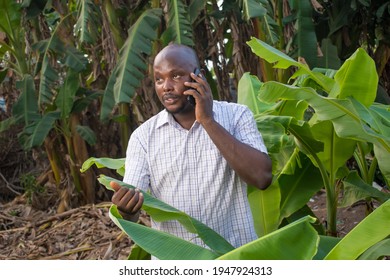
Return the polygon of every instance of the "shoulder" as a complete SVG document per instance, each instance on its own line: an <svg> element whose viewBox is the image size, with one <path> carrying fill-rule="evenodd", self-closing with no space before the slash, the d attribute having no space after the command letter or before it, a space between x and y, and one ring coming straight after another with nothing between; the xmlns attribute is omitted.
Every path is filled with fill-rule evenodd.
<svg viewBox="0 0 390 280"><path fill-rule="evenodd" d="M222 118L225 119L227 118L233 121L236 121L240 119L244 115L249 118L253 118L253 115L249 108L245 105L240 104L231 102L221 101L214 101L213 106L214 115L218 118Z"/></svg>
<svg viewBox="0 0 390 280"><path fill-rule="evenodd" d="M245 105L231 102L221 101L214 101L213 104L213 106L215 106L216 111L225 111L238 112L249 111L249 108Z"/></svg>

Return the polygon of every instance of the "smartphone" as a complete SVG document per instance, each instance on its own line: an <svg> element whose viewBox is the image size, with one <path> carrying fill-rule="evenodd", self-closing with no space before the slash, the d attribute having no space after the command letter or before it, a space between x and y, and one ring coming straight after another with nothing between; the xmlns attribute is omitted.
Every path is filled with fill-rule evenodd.
<svg viewBox="0 0 390 280"><path fill-rule="evenodd" d="M187 98L188 102L193 106L197 105L196 104L195 99L192 95L188 95ZM200 73L200 69L199 68L195 68L194 73L197 77Z"/></svg>

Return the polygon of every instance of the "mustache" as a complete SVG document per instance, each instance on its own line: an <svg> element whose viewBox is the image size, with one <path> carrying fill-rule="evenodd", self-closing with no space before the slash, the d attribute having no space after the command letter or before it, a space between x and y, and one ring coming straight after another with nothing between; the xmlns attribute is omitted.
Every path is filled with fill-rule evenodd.
<svg viewBox="0 0 390 280"><path fill-rule="evenodd" d="M166 99L173 98L177 98L181 97L177 94L169 93L165 94L163 96L164 101Z"/></svg>

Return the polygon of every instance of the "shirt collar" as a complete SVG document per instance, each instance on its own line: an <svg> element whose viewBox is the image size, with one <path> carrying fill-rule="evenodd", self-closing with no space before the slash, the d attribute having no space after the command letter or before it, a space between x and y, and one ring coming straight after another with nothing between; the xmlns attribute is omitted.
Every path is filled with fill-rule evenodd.
<svg viewBox="0 0 390 280"><path fill-rule="evenodd" d="M165 109L158 114L158 118L156 128L159 128L165 125L166 124L174 125L176 122L171 114ZM215 103L214 101L213 111L213 115L214 117L216 116L216 112ZM196 120L195 122L197 123Z"/></svg>
<svg viewBox="0 0 390 280"><path fill-rule="evenodd" d="M159 128L164 125L168 123L170 123L170 118L173 118L171 114L168 113L166 109L165 109L158 114L157 124L156 128Z"/></svg>

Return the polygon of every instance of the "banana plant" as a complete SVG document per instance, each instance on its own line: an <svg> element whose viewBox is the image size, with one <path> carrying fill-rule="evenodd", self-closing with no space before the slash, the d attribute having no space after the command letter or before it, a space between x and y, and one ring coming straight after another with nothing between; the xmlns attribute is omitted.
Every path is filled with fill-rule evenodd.
<svg viewBox="0 0 390 280"><path fill-rule="evenodd" d="M289 85L271 81L262 83L256 77L248 75L243 76L239 90L239 102L246 104L252 109L272 158L274 170L274 181L268 192L279 192L278 196L269 194L274 200L279 197L280 209L290 209L286 211L274 212L275 216L269 224L264 224L263 228L275 228L275 221L279 222L304 206L309 198L309 194L313 194L323 186L327 191L327 230L329 235L336 235L336 219L338 203L338 195L345 180L349 192L361 190L362 184L354 185L357 180L353 180L345 163L353 157L358 146L368 143L374 147L370 156L374 157L387 185L389 180L390 127L388 107L374 103L378 79L373 62L362 49L357 50L354 55L343 64L336 74L328 77L321 70L311 69L305 64L296 61L262 41L253 38L248 43L256 54L271 63L277 68L286 69L292 66L297 69L291 78L295 83ZM288 174L296 174L290 166L303 166L302 156L297 157L296 149L310 159L307 163L317 170L306 173L300 172L301 180L282 180ZM303 197L299 200L290 200L288 195L281 195L282 191L293 190L299 186L306 188L307 192L300 192ZM267 190L258 194L257 212L258 216L270 210L260 203L269 200ZM374 196L382 202L389 198L387 194ZM371 186L365 194L375 192L369 180L366 185ZM316 172L321 176L307 177ZM364 162L370 159L359 157ZM354 199L361 199L363 194ZM321 177L321 181L315 180Z"/></svg>
<svg viewBox="0 0 390 280"><path fill-rule="evenodd" d="M87 126L81 125L80 114L93 100L98 98L100 93L86 90L80 83L82 74L87 68L88 60L82 51L75 47L71 33L74 23L75 12L71 11L61 19L57 19L53 25L51 37L33 43L31 47L30 61L36 62L25 69L19 66L16 70L11 63L9 69L18 73L23 70L17 83L20 95L13 107L11 118L1 123L1 130L9 129L14 124L23 124L23 129L19 136L22 146L27 150L44 145L48 156L55 180L60 192L62 191L61 182L65 182L64 177L70 176L76 188L83 197L85 202L93 202L95 198L94 193L94 175L90 172L82 177L77 166L88 158L86 140L91 146L95 143L96 137L93 131ZM7 4L1 3L3 13L8 16L12 15L13 19L8 21L8 26L2 25L2 29L10 40L8 46L8 55L17 61L21 60L19 55L24 54L24 60L29 61L24 52L11 51L17 48L22 48L20 36L24 36L25 29L21 28L22 20L22 8L29 14L29 6L13 3ZM69 158L65 160L59 156L63 147ZM33 75L39 78L39 87L34 81ZM34 38L39 38L38 34L34 34ZM19 38L14 37L18 34Z"/></svg>
<svg viewBox="0 0 390 280"><path fill-rule="evenodd" d="M204 248L166 233L132 222L123 219L117 210L116 206L112 205L109 211L110 217L118 227L122 229L137 245L132 247L130 259L145 259L148 253L160 259L175 260L191 259L208 260L216 259L225 260L287 260L358 259L380 259L390 254L390 241L388 237L390 233L390 199L385 202L362 221L349 233L343 238L338 238L321 235L313 226L315 217L305 216L262 236L255 240L238 248L232 248L230 244L210 228L183 212L143 192L145 199L142 209L146 211L154 220L161 221L174 219L178 221L190 231L196 233L210 248ZM116 170L119 175L123 176L125 159L99 158L90 158L83 165L80 171L85 172L94 165L99 168L108 168ZM135 187L101 174L98 180L111 191L110 181L115 181L124 186L130 188Z"/></svg>

